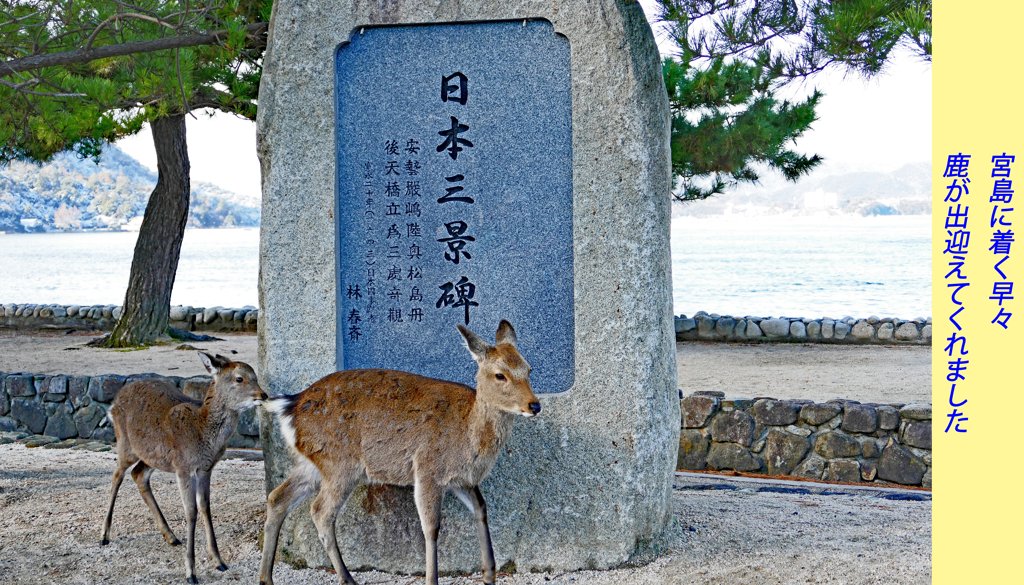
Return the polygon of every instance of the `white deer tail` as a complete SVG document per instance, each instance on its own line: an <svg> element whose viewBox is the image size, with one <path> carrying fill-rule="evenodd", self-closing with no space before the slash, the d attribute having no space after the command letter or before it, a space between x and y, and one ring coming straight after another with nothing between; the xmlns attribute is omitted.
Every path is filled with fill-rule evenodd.
<svg viewBox="0 0 1024 585"><path fill-rule="evenodd" d="M263 402L263 406L271 413L273 414L277 421L282 434L290 449L294 451L296 448L296 437L291 410L295 402L298 395L282 395L270 399Z"/></svg>

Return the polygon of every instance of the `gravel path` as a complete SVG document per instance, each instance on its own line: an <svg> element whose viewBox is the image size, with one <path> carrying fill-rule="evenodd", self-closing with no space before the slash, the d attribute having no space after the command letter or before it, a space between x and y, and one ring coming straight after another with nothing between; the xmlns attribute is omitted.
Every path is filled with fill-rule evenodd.
<svg viewBox="0 0 1024 585"><path fill-rule="evenodd" d="M560 574L521 574L498 577L501 585L709 584L841 583L846 584L926 584L931 582L931 495L927 492L870 489L818 484L796 484L695 474L677 474L674 493L675 534L667 544L669 553L644 566L608 571L591 571ZM115 454L36 448L13 444L0 446L0 574L5 582L33 584L68 583L183 583L182 549L169 547L159 535L132 481L125 480L119 496L109 546L99 547L99 532L107 504ZM228 459L219 464L213 476L212 506L220 550L231 568L220 574L205 556L205 537L197 530L197 573L202 583L255 583L260 553L256 544L264 520L263 462ZM182 537L184 516L171 474L157 472L152 479L153 490L172 528ZM316 569L296 570L279 563L274 575L278 585L336 583L334 575ZM373 572L355 574L361 584L413 585L421 579ZM476 585L478 577L443 577L444 585Z"/></svg>

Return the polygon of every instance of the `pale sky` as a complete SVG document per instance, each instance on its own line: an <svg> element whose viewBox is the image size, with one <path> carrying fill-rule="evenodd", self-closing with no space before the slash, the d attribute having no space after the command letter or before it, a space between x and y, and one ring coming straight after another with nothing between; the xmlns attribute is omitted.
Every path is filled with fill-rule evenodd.
<svg viewBox="0 0 1024 585"><path fill-rule="evenodd" d="M892 171L905 164L930 160L931 143L931 65L905 54L893 59L887 72L867 81L851 76L844 79L841 73L833 72L816 77L802 87L791 90L796 95L806 95L816 87L825 93L818 107L819 119L795 147L798 152L820 154L828 165L848 170ZM243 195L260 196L260 174L256 151L254 122L219 113L213 117L198 112L195 119L187 119L187 135L193 182L205 181ZM141 133L116 143L127 153L155 171L155 154L148 126ZM663 53L670 53L672 48L654 23L655 34ZM639 0L650 20L654 14L655 0Z"/></svg>

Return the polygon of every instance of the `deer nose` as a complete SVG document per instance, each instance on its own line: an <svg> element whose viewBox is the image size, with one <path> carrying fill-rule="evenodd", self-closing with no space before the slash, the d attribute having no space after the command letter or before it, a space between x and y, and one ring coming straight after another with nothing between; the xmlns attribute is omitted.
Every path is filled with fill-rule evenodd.
<svg viewBox="0 0 1024 585"><path fill-rule="evenodd" d="M534 415L538 415L541 410L541 406L539 402L536 401L529 403L529 411Z"/></svg>
<svg viewBox="0 0 1024 585"><path fill-rule="evenodd" d="M261 392L259 396L259 399L262 400L268 400L269 396L264 392Z"/></svg>

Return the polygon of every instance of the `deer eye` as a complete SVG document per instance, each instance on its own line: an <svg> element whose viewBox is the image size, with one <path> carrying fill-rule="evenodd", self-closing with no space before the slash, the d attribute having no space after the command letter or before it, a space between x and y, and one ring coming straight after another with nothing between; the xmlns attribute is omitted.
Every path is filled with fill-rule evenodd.
<svg viewBox="0 0 1024 585"><path fill-rule="evenodd" d="M504 375L499 373L500 374L496 374L496 379L501 380L505 380L506 378Z"/></svg>
<svg viewBox="0 0 1024 585"><path fill-rule="evenodd" d="M243 383L244 381L242 377L236 377L236 382L239 383Z"/></svg>

